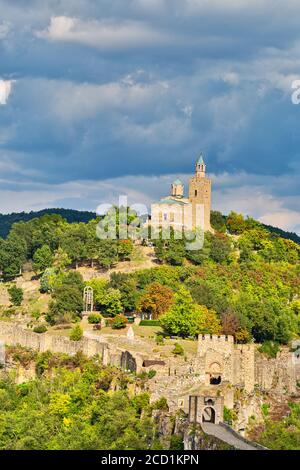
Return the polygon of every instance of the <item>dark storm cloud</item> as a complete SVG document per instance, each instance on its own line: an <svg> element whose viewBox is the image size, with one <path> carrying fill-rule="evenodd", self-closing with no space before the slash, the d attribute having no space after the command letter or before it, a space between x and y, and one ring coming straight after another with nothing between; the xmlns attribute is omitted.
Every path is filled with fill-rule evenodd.
<svg viewBox="0 0 300 470"><path fill-rule="evenodd" d="M0 0L0 172L1 188L16 192L25 190L41 191L41 185L68 185L76 181L107 181L123 177L148 198L159 196L161 190L146 189L145 177L150 182L155 175L182 174L190 172L199 151L204 150L207 155L209 171L216 174L248 175L254 187L259 187L284 202L283 210L292 211L293 221L299 208L299 192L297 184L267 184L282 175L285 182L299 174L300 107L291 104L291 82L300 77L299 2L292 0L281 2L277 0L230 0L226 2L218 0L102 0L97 2L90 0L38 0L14 1ZM77 197L60 187L58 201L65 204ZM241 181L233 176L228 183L232 191L237 191ZM84 201L94 201L94 196L86 194ZM42 200L47 204L47 190ZM274 205L274 212L281 209Z"/></svg>

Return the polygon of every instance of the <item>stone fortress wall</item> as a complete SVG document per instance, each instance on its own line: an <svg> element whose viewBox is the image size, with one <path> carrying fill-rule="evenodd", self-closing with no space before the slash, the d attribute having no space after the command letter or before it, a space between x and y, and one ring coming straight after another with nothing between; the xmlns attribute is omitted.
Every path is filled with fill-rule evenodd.
<svg viewBox="0 0 300 470"><path fill-rule="evenodd" d="M233 408L235 401L234 391L239 389L246 393L248 397L254 396L256 387L263 392L274 392L282 396L296 393L296 384L300 377L299 369L292 353L285 349L277 355L277 359L269 359L257 351L257 346L253 344L243 345L235 345L232 336L200 335L198 341L198 351L196 357L191 361L175 365L172 363L168 364L163 361L157 361L159 358L131 350L122 349L105 341L99 336L84 337L79 341L75 342L63 336L53 336L48 333L40 334L29 331L12 322L0 322L0 341L10 345L19 345L42 352L49 350L55 353L62 353L73 355L81 350L88 358L98 354L104 365L110 365L139 373L144 370L155 369L158 374L148 383L152 401L166 396L171 411L181 408L186 410L191 396L208 397L218 402L222 396L222 405Z"/></svg>
<svg viewBox="0 0 300 470"><path fill-rule="evenodd" d="M195 362L199 364L199 369L202 370L201 377L201 381L206 385L211 385L219 376L221 383L225 382L234 386L243 388L247 392L252 393L256 385L265 391L273 390L279 387L282 391L284 389L289 393L295 393L299 372L296 366L295 355L285 348L277 355L276 359L270 359L258 352L256 344L234 344L233 336L217 335L200 335L198 341L198 353Z"/></svg>
<svg viewBox="0 0 300 470"><path fill-rule="evenodd" d="M281 400L292 395L297 392L297 381L300 377L299 368L296 363L294 355L285 348L277 355L276 359L270 359L258 352L256 344L239 345L234 343L233 337L221 335L200 335L198 341L198 352L193 361L168 370L158 370L157 374L151 382L152 401L164 395L167 399L171 410L182 408L187 414L191 409L191 397L198 397L198 405L204 397L207 401L213 399L217 417L221 417L221 412L217 411L217 407L222 406L232 409L237 401L236 394L244 397L245 409L240 411L241 420L246 424L248 417L261 410L257 400L256 391L275 394Z"/></svg>
<svg viewBox="0 0 300 470"><path fill-rule="evenodd" d="M136 353L133 355L128 351L114 346L102 340L101 336L88 337L84 337L79 341L73 341L64 336L55 336L48 333L39 334L23 328L19 325L11 322L6 322L0 321L0 340L5 344L13 346L18 345L41 352L50 351L54 353L62 353L70 355L74 355L79 351L88 357L98 355L101 359L104 365L110 365L127 369L129 365L138 372L142 370L144 360L149 358L142 354Z"/></svg>

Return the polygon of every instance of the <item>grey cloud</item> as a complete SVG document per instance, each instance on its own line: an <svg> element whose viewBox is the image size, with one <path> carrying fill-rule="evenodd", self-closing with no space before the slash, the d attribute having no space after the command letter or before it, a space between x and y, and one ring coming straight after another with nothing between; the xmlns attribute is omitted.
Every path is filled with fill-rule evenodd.
<svg viewBox="0 0 300 470"><path fill-rule="evenodd" d="M98 2L91 0L27 0L0 0L1 15L0 36L0 80L16 80L9 96L1 94L4 104L0 108L0 173L2 191L9 191L9 204L21 207L24 188L24 208L60 204L93 209L99 183L99 199L114 191L103 185L104 181L124 182L125 188L139 187L139 198L156 198L163 192L162 183L169 174L184 174L190 171L200 149L206 153L209 167L215 178L215 202L223 211L231 205L259 217L278 217L282 224L298 226L295 219L299 213L299 130L300 106L292 106L290 97L292 80L300 77L299 2L294 0L279 1L213 0L102 0ZM72 18L75 23L59 32L51 27L51 18ZM96 190L87 190L79 199L72 184L82 180L88 181ZM271 216L263 210L263 203L273 208ZM117 25L121 27L117 37L110 34ZM36 37L36 31L44 31L44 37ZM136 48L137 34L141 39Z"/></svg>

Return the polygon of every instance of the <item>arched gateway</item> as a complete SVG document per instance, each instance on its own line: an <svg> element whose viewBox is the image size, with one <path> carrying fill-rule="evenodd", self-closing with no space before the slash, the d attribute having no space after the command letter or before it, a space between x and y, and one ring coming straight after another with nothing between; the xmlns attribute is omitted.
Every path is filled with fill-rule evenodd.
<svg viewBox="0 0 300 470"><path fill-rule="evenodd" d="M202 422L214 423L215 425L216 419L216 413L213 407L207 407L203 409Z"/></svg>

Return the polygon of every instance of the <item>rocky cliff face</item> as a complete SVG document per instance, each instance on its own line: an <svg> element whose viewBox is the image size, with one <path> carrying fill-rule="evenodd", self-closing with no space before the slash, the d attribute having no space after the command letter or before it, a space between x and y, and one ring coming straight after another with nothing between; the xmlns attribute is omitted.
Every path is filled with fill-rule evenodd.
<svg viewBox="0 0 300 470"><path fill-rule="evenodd" d="M204 433L200 425L196 425L189 423L187 416L182 412L174 414L169 412L155 411L153 415L157 428L157 433L160 440L164 445L164 449L179 450L233 450L233 447L214 437Z"/></svg>
<svg viewBox="0 0 300 470"><path fill-rule="evenodd" d="M213 436L208 436L210 435L205 434L199 425L195 426L196 425L187 425L184 434L183 438L184 446L184 450L209 450L213 451L220 450L234 450L234 447L231 446Z"/></svg>

